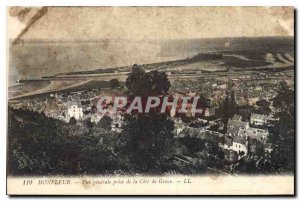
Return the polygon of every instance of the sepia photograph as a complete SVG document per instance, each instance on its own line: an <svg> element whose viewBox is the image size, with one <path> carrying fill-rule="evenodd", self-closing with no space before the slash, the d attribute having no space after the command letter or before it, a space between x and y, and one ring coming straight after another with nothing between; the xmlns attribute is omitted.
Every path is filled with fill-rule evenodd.
<svg viewBox="0 0 300 201"><path fill-rule="evenodd" d="M108 7L57 7L53 6L33 7L12 6L7 8L7 159L7 194L12 195L205 195L295 195L295 69L294 8L282 6L270 7Z"/></svg>

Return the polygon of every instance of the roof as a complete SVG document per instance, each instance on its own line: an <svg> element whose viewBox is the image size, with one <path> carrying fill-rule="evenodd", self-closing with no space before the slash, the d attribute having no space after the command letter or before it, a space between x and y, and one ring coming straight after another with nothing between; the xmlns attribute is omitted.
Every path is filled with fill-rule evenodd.
<svg viewBox="0 0 300 201"><path fill-rule="evenodd" d="M174 127L177 128L184 128L185 127L185 123L181 122L176 122L178 121L174 122Z"/></svg>
<svg viewBox="0 0 300 201"><path fill-rule="evenodd" d="M246 139L240 136L236 136L233 138L233 142L241 144L246 144Z"/></svg>
<svg viewBox="0 0 300 201"><path fill-rule="evenodd" d="M80 101L79 95L77 94L75 94L71 96L71 99L74 101Z"/></svg>
<svg viewBox="0 0 300 201"><path fill-rule="evenodd" d="M52 102L49 102L46 106L47 110L58 110L59 109L56 103Z"/></svg>
<svg viewBox="0 0 300 201"><path fill-rule="evenodd" d="M233 118L230 120L237 121L242 121L242 116L235 114L234 114Z"/></svg>
<svg viewBox="0 0 300 201"><path fill-rule="evenodd" d="M66 106L71 107L75 105L80 108L82 107L81 102L79 101L71 101L66 104L68 105Z"/></svg>
<svg viewBox="0 0 300 201"><path fill-rule="evenodd" d="M228 127L236 127L240 128L245 129L249 126L249 123L247 122L245 122L233 120L232 119L228 121Z"/></svg>
<svg viewBox="0 0 300 201"><path fill-rule="evenodd" d="M252 118L257 119L266 120L267 119L267 115L259 114L252 113L251 116L251 120Z"/></svg>
<svg viewBox="0 0 300 201"><path fill-rule="evenodd" d="M225 136L224 143L225 144L229 146L229 147L232 146L233 142L233 138L228 136Z"/></svg>
<svg viewBox="0 0 300 201"><path fill-rule="evenodd" d="M250 128L246 130L240 129L238 133L238 136L244 137L248 137L257 139L259 141L263 140L261 139L267 136L268 135L268 131L264 129Z"/></svg>
<svg viewBox="0 0 300 201"><path fill-rule="evenodd" d="M239 134L238 133L240 129L239 127L228 127L227 130L227 132L225 133L230 134L234 136Z"/></svg>
<svg viewBox="0 0 300 201"><path fill-rule="evenodd" d="M186 127L185 130L186 131L188 132L189 136L194 137L200 138L204 139L207 138L207 131L203 128L202 128Z"/></svg>

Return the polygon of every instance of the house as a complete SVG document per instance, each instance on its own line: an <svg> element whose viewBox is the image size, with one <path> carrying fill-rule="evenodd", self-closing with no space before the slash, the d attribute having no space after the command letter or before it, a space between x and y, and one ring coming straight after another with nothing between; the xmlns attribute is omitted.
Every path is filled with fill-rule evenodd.
<svg viewBox="0 0 300 201"><path fill-rule="evenodd" d="M234 114L233 118L230 120L235 121L237 121L242 122L242 116L235 114Z"/></svg>
<svg viewBox="0 0 300 201"><path fill-rule="evenodd" d="M102 119L103 115L104 114L98 113L97 112L91 115L91 122L96 123L97 123Z"/></svg>
<svg viewBox="0 0 300 201"><path fill-rule="evenodd" d="M227 88L227 84L223 84L218 87L221 89L226 89Z"/></svg>
<svg viewBox="0 0 300 201"><path fill-rule="evenodd" d="M204 124L208 123L208 120L199 118L197 118L197 121L200 122Z"/></svg>
<svg viewBox="0 0 300 201"><path fill-rule="evenodd" d="M123 116L121 114L117 114L113 116L112 115L112 119L111 130L118 133L121 133L122 129L123 121Z"/></svg>
<svg viewBox="0 0 300 201"><path fill-rule="evenodd" d="M112 124L111 127L111 131L118 133L121 133L123 129L122 130L121 125L117 124Z"/></svg>
<svg viewBox="0 0 300 201"><path fill-rule="evenodd" d="M253 135L250 135L251 138L255 138L259 141L265 141L267 138L269 134L268 130L264 129L254 128L251 127L247 130L253 133L251 134Z"/></svg>
<svg viewBox="0 0 300 201"><path fill-rule="evenodd" d="M245 122L241 121L241 116L237 115L236 115L231 119L229 119L227 127L227 134L231 136L237 136L240 130L240 129L245 130L247 130L249 127L249 122Z"/></svg>
<svg viewBox="0 0 300 201"><path fill-rule="evenodd" d="M189 136L193 138L208 139L210 135L210 132L207 131L206 128L203 127L201 128L187 127L185 128L183 133L184 133Z"/></svg>
<svg viewBox="0 0 300 201"><path fill-rule="evenodd" d="M73 117L77 120L81 119L83 116L83 111L81 103L78 101L72 101L67 104L67 108L66 117L68 121Z"/></svg>
<svg viewBox="0 0 300 201"><path fill-rule="evenodd" d="M240 120L230 119L229 118L228 124L228 128L233 128L235 127L243 129L248 129L249 127L249 122L244 122Z"/></svg>
<svg viewBox="0 0 300 201"><path fill-rule="evenodd" d="M253 125L263 125L267 123L267 119L268 117L267 115L257 114L252 113L250 117L250 123Z"/></svg>
<svg viewBox="0 0 300 201"><path fill-rule="evenodd" d="M56 117L58 112L59 112L59 109L56 103L57 102L52 101L48 101L47 99L47 102L46 107L44 112L46 116L55 118Z"/></svg>
<svg viewBox="0 0 300 201"><path fill-rule="evenodd" d="M244 156L248 154L248 140L240 136L235 136L234 138L233 136L233 141L232 150L233 150L240 154L240 153L244 152Z"/></svg>
<svg viewBox="0 0 300 201"><path fill-rule="evenodd" d="M175 119L174 122L174 128L175 126L174 132L177 136L178 135L186 128L185 123L184 124L180 118L179 119Z"/></svg>
<svg viewBox="0 0 300 201"><path fill-rule="evenodd" d="M71 96L71 100L75 102L79 102L80 100L79 94L74 94Z"/></svg>
<svg viewBox="0 0 300 201"><path fill-rule="evenodd" d="M236 136L237 136L239 132L240 128L238 127L228 126L226 134L229 136L233 136L231 137Z"/></svg>
<svg viewBox="0 0 300 201"><path fill-rule="evenodd" d="M215 109L213 108L206 108L204 112L204 116L206 117L215 116Z"/></svg>

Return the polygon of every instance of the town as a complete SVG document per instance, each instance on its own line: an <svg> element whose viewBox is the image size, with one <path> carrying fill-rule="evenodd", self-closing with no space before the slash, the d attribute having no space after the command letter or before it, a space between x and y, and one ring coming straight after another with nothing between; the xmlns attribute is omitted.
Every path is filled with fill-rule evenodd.
<svg viewBox="0 0 300 201"><path fill-rule="evenodd" d="M196 113L192 111L192 102L187 102L187 113L179 113L180 107L173 108L165 110L170 120L174 123L173 138L181 142L189 150L189 144L187 139L197 139L202 146L195 151L187 151L174 156L179 163L194 164L203 158L218 161L207 164L211 171L220 171L224 173L236 173L243 172L241 169L241 161L252 161L256 169L262 168L271 163L273 148L273 144L268 140L269 134L268 128L271 122L276 120L275 113L279 111L273 106L273 100L276 96L280 86L280 82L285 82L292 90L294 87L294 75L292 71L268 73L261 72L259 73L255 72L245 76L233 76L230 67L227 72L222 73L223 76L207 76L197 72L197 78L188 78L180 79L180 75L171 81L171 87L168 96L176 99L181 100L185 97L192 99L196 97L200 97L200 106L203 111L202 113ZM85 125L84 122L89 122L93 124L98 124L103 119L107 118L111 119L110 124L110 132L122 135L124 124L124 115L128 113L125 109L125 104L116 111L114 110L113 101L104 101L101 106L106 108L106 112L102 113L98 111L98 102L101 97L105 96L109 96L113 97L125 95L127 88L118 82L110 89L96 89L92 88L87 90L48 93L43 95L30 97L9 101L9 107L16 109L27 110L44 114L48 117L57 119L68 124L78 124ZM202 153L201 150L207 150Z"/></svg>

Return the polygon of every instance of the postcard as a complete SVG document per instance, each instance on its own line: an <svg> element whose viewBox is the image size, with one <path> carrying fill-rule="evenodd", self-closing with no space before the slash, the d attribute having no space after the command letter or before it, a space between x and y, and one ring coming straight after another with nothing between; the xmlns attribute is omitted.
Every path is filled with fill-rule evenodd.
<svg viewBox="0 0 300 201"><path fill-rule="evenodd" d="M8 132L7 137L7 195L295 195L295 86L294 7L46 7L15 7L7 7L7 103Z"/></svg>

